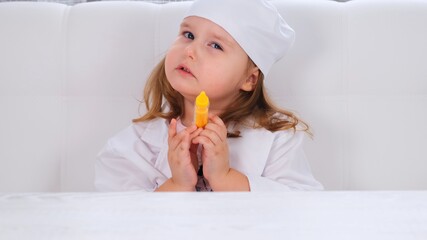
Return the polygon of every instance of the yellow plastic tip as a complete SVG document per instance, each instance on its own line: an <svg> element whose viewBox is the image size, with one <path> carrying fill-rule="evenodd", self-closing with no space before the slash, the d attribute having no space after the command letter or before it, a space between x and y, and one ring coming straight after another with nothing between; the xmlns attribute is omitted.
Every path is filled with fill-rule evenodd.
<svg viewBox="0 0 427 240"><path fill-rule="evenodd" d="M209 104L209 99L206 94L205 91L203 91L197 96L196 101L196 106L199 107L207 107Z"/></svg>
<svg viewBox="0 0 427 240"><path fill-rule="evenodd" d="M197 96L195 104L194 117L194 121L196 125L196 126L200 128L205 126L208 122L208 113L209 99L204 91L203 91Z"/></svg>

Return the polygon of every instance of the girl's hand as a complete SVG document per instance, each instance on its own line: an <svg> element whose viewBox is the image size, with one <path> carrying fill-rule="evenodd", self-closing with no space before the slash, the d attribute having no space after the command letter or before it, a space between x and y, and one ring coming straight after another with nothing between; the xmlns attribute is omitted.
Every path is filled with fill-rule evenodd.
<svg viewBox="0 0 427 240"><path fill-rule="evenodd" d="M199 134L203 130L198 128L194 125L178 133L177 134L176 127L177 124L176 119L172 119L168 131L168 143L169 147L168 152L168 159L172 174L172 178L171 179L176 188L175 190L190 191L194 191L195 187L197 183L197 175L196 171L197 165L197 157L195 154L194 147L191 143L191 140ZM192 151L190 153L190 147Z"/></svg>
<svg viewBox="0 0 427 240"><path fill-rule="evenodd" d="M194 144L203 144L202 154L203 172L205 178L209 181L210 185L214 188L216 182L223 182L230 170L229 163L229 152L227 138L227 129L223 121L217 116L210 116L209 118L210 120L203 130L198 136L193 139Z"/></svg>

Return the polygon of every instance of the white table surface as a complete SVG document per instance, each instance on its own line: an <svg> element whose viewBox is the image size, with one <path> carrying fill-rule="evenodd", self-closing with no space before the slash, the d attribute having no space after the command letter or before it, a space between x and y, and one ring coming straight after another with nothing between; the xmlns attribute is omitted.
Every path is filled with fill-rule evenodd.
<svg viewBox="0 0 427 240"><path fill-rule="evenodd" d="M141 193L137 192L117 193L0 193L0 240L19 239L189 239L196 239L307 239L359 239L378 239L427 240L427 191L400 191L396 192L299 192L277 193Z"/></svg>

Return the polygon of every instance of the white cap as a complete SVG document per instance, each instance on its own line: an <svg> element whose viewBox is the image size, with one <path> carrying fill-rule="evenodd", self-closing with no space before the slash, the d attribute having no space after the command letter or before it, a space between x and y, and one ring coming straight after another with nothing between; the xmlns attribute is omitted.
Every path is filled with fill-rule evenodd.
<svg viewBox="0 0 427 240"><path fill-rule="evenodd" d="M295 34L294 30L286 23L277 10L269 1L263 0L196 0L192 5L184 17L195 16L201 17L210 20L225 29L236 41L259 68L265 76L267 75L273 64L282 58L288 51L294 42Z"/></svg>

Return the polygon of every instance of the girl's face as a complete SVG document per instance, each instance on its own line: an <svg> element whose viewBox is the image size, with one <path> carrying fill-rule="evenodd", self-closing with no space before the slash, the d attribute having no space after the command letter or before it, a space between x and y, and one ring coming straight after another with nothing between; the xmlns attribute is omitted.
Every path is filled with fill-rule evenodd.
<svg viewBox="0 0 427 240"><path fill-rule="evenodd" d="M200 92L204 89L210 100L210 108L220 112L236 99L240 90L251 91L255 85L258 77L258 69L256 66L248 67L249 59L247 55L237 42L222 28L216 24L206 19L192 16L184 19L180 27L180 31L178 36L170 48L166 56L165 67L166 76L172 87L183 95L186 101L192 103Z"/></svg>

